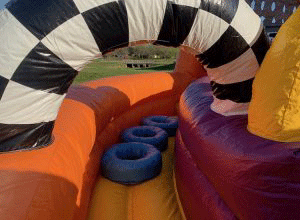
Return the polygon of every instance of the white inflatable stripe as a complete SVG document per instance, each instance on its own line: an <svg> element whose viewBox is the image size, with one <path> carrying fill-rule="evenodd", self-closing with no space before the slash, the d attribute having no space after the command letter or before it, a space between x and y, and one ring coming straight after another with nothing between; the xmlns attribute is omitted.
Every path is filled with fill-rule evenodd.
<svg viewBox="0 0 300 220"><path fill-rule="evenodd" d="M261 23L259 28L259 32L258 30L257 34L254 39L249 45L252 46L254 45L262 33L265 29L264 28L263 23Z"/></svg>
<svg viewBox="0 0 300 220"><path fill-rule="evenodd" d="M201 0L171 0L169 1L174 3L174 4L186 6L197 8L199 8L201 4Z"/></svg>
<svg viewBox="0 0 300 220"><path fill-rule="evenodd" d="M163 21L165 13L166 8L167 0L154 0L150 1L132 0L126 0L125 3L127 10L129 30L129 42L134 42L140 40L145 40L152 41L157 40Z"/></svg>
<svg viewBox="0 0 300 220"><path fill-rule="evenodd" d="M220 100L214 97L214 100L210 107L211 107L211 110L217 113L221 114L225 116L240 115L244 115L248 113L249 103L236 103L232 101L228 100Z"/></svg>
<svg viewBox="0 0 300 220"><path fill-rule="evenodd" d="M117 2L117 0L73 0L75 3L77 7L80 12L81 13L82 13L96 7L109 3L113 2Z"/></svg>
<svg viewBox="0 0 300 220"><path fill-rule="evenodd" d="M39 40L26 29L8 10L5 9L0 12L0 28L1 26L0 35L1 40L0 45L0 75L8 79L10 79L14 73L17 68L30 51L39 43Z"/></svg>
<svg viewBox="0 0 300 220"><path fill-rule="evenodd" d="M53 121L56 119L59 108L65 96L66 95L58 95L53 93L49 93L38 90L35 90L17 83L10 81L3 95L1 100L0 111L0 123L7 124L34 124L36 123Z"/></svg>
<svg viewBox="0 0 300 220"><path fill-rule="evenodd" d="M229 24L220 18L208 12L201 10L199 10L195 19L194 23L188 36L182 45L191 47L197 51L198 53L202 53L211 47L223 34L227 29L229 26Z"/></svg>
<svg viewBox="0 0 300 220"><path fill-rule="evenodd" d="M254 45L252 44L256 41L257 33L262 33L258 30L262 27L260 16L255 16L252 11L250 6L244 1L239 1L239 4L236 15L231 23L231 26L237 30L243 37L249 45Z"/></svg>
<svg viewBox="0 0 300 220"><path fill-rule="evenodd" d="M253 49L248 49L248 50L236 59L233 61L224 65L220 66L221 67L211 69L207 68L207 73L210 80L220 84L230 84L248 80L254 77L259 67L259 65L252 50Z"/></svg>
<svg viewBox="0 0 300 220"><path fill-rule="evenodd" d="M9 11L5 8L4 9L0 9L0 32L1 30L0 34L2 32L2 28L6 26L6 25L9 21L9 17L8 15Z"/></svg>
<svg viewBox="0 0 300 220"><path fill-rule="evenodd" d="M72 67L76 70L79 71L90 61L97 55L102 55L89 28L88 27L81 14L80 14L61 25L45 37L42 41L43 44L61 59Z"/></svg>

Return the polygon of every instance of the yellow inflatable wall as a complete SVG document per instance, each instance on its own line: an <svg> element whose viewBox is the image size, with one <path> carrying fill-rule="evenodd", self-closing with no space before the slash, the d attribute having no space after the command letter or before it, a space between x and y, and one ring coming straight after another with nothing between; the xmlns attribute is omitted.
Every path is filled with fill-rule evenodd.
<svg viewBox="0 0 300 220"><path fill-rule="evenodd" d="M249 110L249 121L248 128L251 133L269 139L284 142L289 142L300 141L300 10L298 9L281 27L257 74L254 81L252 98Z"/></svg>

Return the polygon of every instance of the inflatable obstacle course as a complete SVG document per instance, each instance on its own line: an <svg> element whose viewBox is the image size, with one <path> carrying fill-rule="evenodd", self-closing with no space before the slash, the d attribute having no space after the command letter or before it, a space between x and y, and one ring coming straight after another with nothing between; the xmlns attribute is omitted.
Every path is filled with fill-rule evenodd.
<svg viewBox="0 0 300 220"><path fill-rule="evenodd" d="M289 214L292 220L298 216L297 201L298 197L298 143L282 144L251 135L245 131L246 115L252 95L252 81L270 46L259 16L242 0L218 3L214 1L182 0L153 0L149 1L133 0L93 0L41 1L16 0L9 3L0 13L0 123L1 177L0 216L10 219L87 219L91 195L99 198L98 209L91 209L90 217L104 206L106 211L97 214L114 213L119 220L125 214L113 212L116 208L107 197L110 187L116 188L124 195L118 184L113 185L98 173L102 153L111 146L120 142L121 132L125 129L137 125L142 118L155 114L174 115L180 96L187 86L192 83L181 97L179 117L181 121L176 139L176 156L175 177L178 196L187 219L197 219L201 217L209 219L253 219L257 216L267 219L285 218ZM146 42L168 46L183 46L174 73L155 73L136 76L115 77L85 83L79 86L70 86L74 76L91 60L117 48ZM129 211L127 216L135 215L138 219L158 217L167 218L160 207L178 207L171 182L154 179L146 182L150 189L145 191L142 183L141 194L156 191L151 195L136 198L129 206L120 198L117 209L128 211L127 207L136 207L138 212ZM208 73L207 84L194 80ZM166 188L167 199L159 204L161 193ZM92 194L97 179L99 183L99 194ZM172 211L171 219L181 218L177 211ZM158 209L152 216L147 212L157 205ZM281 194L288 200L283 207ZM155 180L164 183L157 187ZM268 201L271 207L266 207L264 201ZM166 164L174 165L172 159ZM273 194L266 191L269 186ZM138 190L140 185L131 186ZM144 198L148 198L146 207Z"/></svg>

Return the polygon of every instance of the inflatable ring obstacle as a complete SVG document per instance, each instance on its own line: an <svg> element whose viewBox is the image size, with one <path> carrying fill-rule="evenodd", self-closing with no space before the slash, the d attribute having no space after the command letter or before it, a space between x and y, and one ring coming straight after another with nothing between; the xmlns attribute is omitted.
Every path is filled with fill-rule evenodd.
<svg viewBox="0 0 300 220"><path fill-rule="evenodd" d="M159 175L161 171L162 167L162 157L159 150L158 150L153 146L148 144L142 143L132 142L130 143L125 143L117 144L111 147L108 151L104 153L101 163L102 172L103 176L112 181L117 182L123 184L137 184L153 178Z"/></svg>
<svg viewBox="0 0 300 220"><path fill-rule="evenodd" d="M160 45L176 47L183 46L190 49L202 63L208 74L214 93L214 101L211 106L214 111L224 115L246 114L251 95L252 82L255 74L269 47L269 43L260 19L244 0L226 1L221 3L214 1L192 0L69 0L62 1L55 0L13 0L8 3L5 9L0 11L0 68L0 152L25 149L38 148L49 145L53 140L52 133L59 109L73 80L81 69L93 59L115 49L146 42Z"/></svg>
<svg viewBox="0 0 300 220"><path fill-rule="evenodd" d="M173 181L174 153L175 138L171 138L167 150L160 154L162 155L163 166L161 174L149 181L146 181L140 184L128 185L119 184L112 182L105 178L99 178L96 184L90 204L89 220L128 220L126 219L139 220L143 219L146 220L184 220L180 211L174 190Z"/></svg>
<svg viewBox="0 0 300 220"><path fill-rule="evenodd" d="M161 152L166 150L167 149L168 141L168 135L166 131L161 128L152 126L136 126L127 129L123 132L122 136L122 140L125 142L139 142L148 144L152 145L157 148Z"/></svg>
<svg viewBox="0 0 300 220"><path fill-rule="evenodd" d="M178 117L174 116L173 117L167 116L157 115L155 116L150 116L142 119L142 124L145 125L159 127L163 129L167 132L169 137L175 136L176 135L176 131L178 127Z"/></svg>

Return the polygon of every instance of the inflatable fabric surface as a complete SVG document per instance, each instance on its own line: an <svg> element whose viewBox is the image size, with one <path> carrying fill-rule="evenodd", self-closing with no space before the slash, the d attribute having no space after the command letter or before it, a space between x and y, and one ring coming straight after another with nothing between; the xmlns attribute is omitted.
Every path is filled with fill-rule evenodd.
<svg viewBox="0 0 300 220"><path fill-rule="evenodd" d="M299 79L300 75L300 54L299 50L300 40L300 34L299 30L300 20L300 10L298 9L280 29L267 56L260 70L253 86L253 98L251 102L251 107L249 113L249 123L248 127L250 132L268 139L285 142L289 142L300 141L300 83Z"/></svg>
<svg viewBox="0 0 300 220"><path fill-rule="evenodd" d="M168 145L168 149L162 153L163 163L162 173L158 176L150 180L140 184L129 186L116 183L102 177L97 181L91 202L91 208L88 220L155 220L184 220L184 218L181 214L177 202L173 185L173 181L174 151L174 145L175 141L174 138L169 138Z"/></svg>
<svg viewBox="0 0 300 220"><path fill-rule="evenodd" d="M251 87L254 76L269 46L260 19L244 0L220 1L184 0L73 0L15 0L9 2L4 9L0 11L0 69L0 151L4 152L22 149L39 147L47 145L52 141L52 132L58 111L72 81L83 67L93 59L117 48L129 46L144 42L160 45L177 47L181 45L191 48L204 65L210 77L215 99L211 109L222 114L246 114L251 96Z"/></svg>
<svg viewBox="0 0 300 220"><path fill-rule="evenodd" d="M188 220L199 220L197 219L206 220L237 220L234 214L228 207L221 197L200 169L198 169L197 165L194 159L186 148L182 139L180 132L178 132L176 142L176 162L175 166L176 168L174 178L175 176L176 191L179 195L178 194L178 199L180 202L183 212ZM182 206L184 204L184 209Z"/></svg>
<svg viewBox="0 0 300 220"><path fill-rule="evenodd" d="M193 220L199 219L199 212L203 213L204 219L214 220L227 219L243 219L251 220L255 219L266 220L299 219L300 212L299 208L300 198L300 160L299 153L300 143L282 143L269 140L256 136L247 131L247 115L225 117L214 112L209 107L213 99L207 79L202 78L190 84L181 97L179 109L179 130L180 134L177 138L176 161L176 180L177 188L182 205L187 218Z"/></svg>

